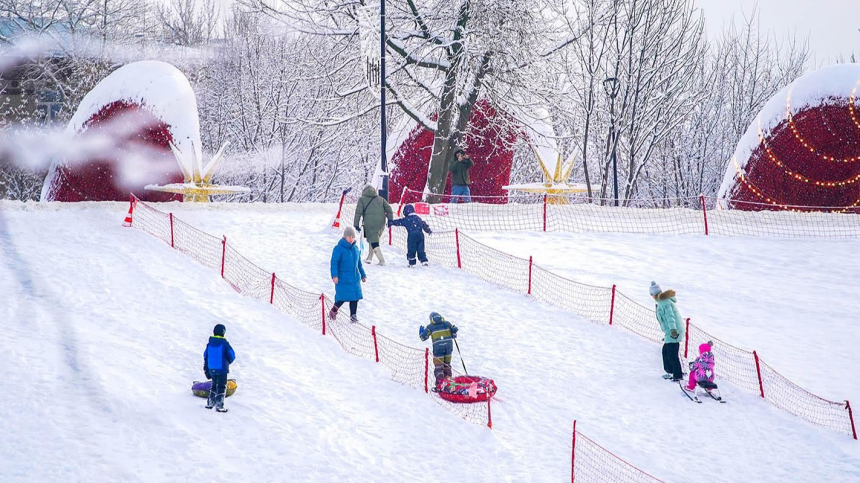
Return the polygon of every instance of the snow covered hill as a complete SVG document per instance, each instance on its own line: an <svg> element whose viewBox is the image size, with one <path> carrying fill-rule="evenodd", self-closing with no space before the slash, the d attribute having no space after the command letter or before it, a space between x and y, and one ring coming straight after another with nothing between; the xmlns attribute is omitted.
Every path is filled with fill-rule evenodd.
<svg viewBox="0 0 860 483"><path fill-rule="evenodd" d="M697 458L705 451L711 481L850 481L860 479L860 445L844 436L815 428L760 400L724 386L730 404L692 404L660 377L659 347L621 331L587 322L565 312L498 288L459 271L437 267L407 269L404 255L388 248L389 267L371 266L359 317L392 338L418 347L417 328L434 309L460 326L460 346L470 372L493 377L499 385L498 404L493 405L494 430L466 423L414 389L396 384L375 364L342 353L332 340L319 336L260 302L239 296L214 273L140 231L120 228L127 204L27 205L0 203L0 291L11 295L0 311L6 326L0 349L12 357L0 403L0 433L15 436L0 445L0 473L22 481L116 475L118 479L175 480L209 478L214 470L229 479L312 481L438 481L439 466L473 481L564 481L570 474L570 422L578 418L580 430L635 465L667 481L690 481L703 477ZM337 237L323 228L335 209L330 205L167 205L159 207L212 234L225 234L239 252L280 277L307 290L332 292L327 262ZM239 356L233 372L241 384L226 416L209 413L189 392L190 380L200 378L200 353L213 324L224 321ZM503 248L512 252L532 235L510 235ZM578 247L547 238L567 254ZM785 342L800 350L806 341L796 337ZM606 262L608 277L620 268Z"/></svg>

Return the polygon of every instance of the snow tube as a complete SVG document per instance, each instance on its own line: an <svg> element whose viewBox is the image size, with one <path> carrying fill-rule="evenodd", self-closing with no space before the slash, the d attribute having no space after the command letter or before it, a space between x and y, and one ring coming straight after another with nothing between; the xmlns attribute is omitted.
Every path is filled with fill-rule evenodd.
<svg viewBox="0 0 860 483"><path fill-rule="evenodd" d="M485 377L464 375L451 378L444 378L437 387L437 393L441 398L451 402L460 403L473 403L486 401L495 395L497 388L493 380Z"/></svg>
<svg viewBox="0 0 860 483"><path fill-rule="evenodd" d="M212 383L211 381L193 381L192 392L196 397L208 398ZM235 379L228 379L227 386L226 397L230 396L237 390L237 384Z"/></svg>

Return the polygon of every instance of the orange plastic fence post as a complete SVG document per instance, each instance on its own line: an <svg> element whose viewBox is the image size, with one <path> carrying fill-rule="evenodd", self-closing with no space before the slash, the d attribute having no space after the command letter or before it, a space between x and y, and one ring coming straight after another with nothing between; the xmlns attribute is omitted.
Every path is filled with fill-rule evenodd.
<svg viewBox="0 0 860 483"><path fill-rule="evenodd" d="M685 360L688 356L689 334L690 330L689 331L690 325L690 320L688 317L686 320L685 341L685 356L684 354Z"/></svg>
<svg viewBox="0 0 860 483"><path fill-rule="evenodd" d="M271 304L273 304L273 299L274 295L275 285L276 276L274 272L272 273L271 282L270 303Z"/></svg>
<svg viewBox="0 0 860 483"><path fill-rule="evenodd" d="M171 240L171 247L174 248L174 220L173 213L169 213L170 224Z"/></svg>
<svg viewBox="0 0 860 483"><path fill-rule="evenodd" d="M375 327L375 326L376 325L372 326L372 333L374 345L375 357L376 362L378 363L379 361L378 347L377 338Z"/></svg>
<svg viewBox="0 0 860 483"><path fill-rule="evenodd" d="M611 302L609 321L609 322L610 327L613 323L614 315L614 310L616 291L616 286L614 283L612 287Z"/></svg>
<svg viewBox="0 0 860 483"><path fill-rule="evenodd" d="M393 245L392 244L392 227L390 226L388 227L389 241L389 246Z"/></svg>
<svg viewBox="0 0 860 483"><path fill-rule="evenodd" d="M455 238L456 246L457 262L457 266L460 270L462 268L461 263L460 245L459 238L459 231L456 227L455 230Z"/></svg>
<svg viewBox="0 0 860 483"><path fill-rule="evenodd" d="M425 378L424 382L425 388L425 393L429 393L428 381L429 375L429 348L425 348Z"/></svg>
<svg viewBox="0 0 860 483"><path fill-rule="evenodd" d="M705 198L703 194L701 194L700 197L701 202L702 206L703 215L704 219L704 223L705 235L708 236L709 234L707 215L706 207L705 202Z"/></svg>
<svg viewBox="0 0 860 483"><path fill-rule="evenodd" d="M760 394L762 398L766 398L763 389L763 384L761 374L759 358L756 351L754 349L753 353L755 360L758 379L759 384L760 388Z"/></svg>
<svg viewBox="0 0 860 483"><path fill-rule="evenodd" d="M326 334L326 325L325 302L325 298L324 294L320 294L321 308L321 312L322 318L321 316L322 324L322 335L325 336Z"/></svg>
<svg viewBox="0 0 860 483"><path fill-rule="evenodd" d="M131 227L133 223L133 212L135 205L135 198L132 193L130 196L130 204L128 213L123 222L123 227Z"/></svg>
<svg viewBox="0 0 860 483"><path fill-rule="evenodd" d="M846 405L846 408L848 411L850 421L853 435L853 437L856 441L858 439L852 411L850 404L851 403L847 400L845 401Z"/></svg>
<svg viewBox="0 0 860 483"><path fill-rule="evenodd" d="M398 205L398 209L397 216L400 217L401 215L402 210L403 206L403 200L406 194L408 187L404 186L401 195Z"/></svg>
<svg viewBox="0 0 860 483"><path fill-rule="evenodd" d="M534 257L530 256L529 261L528 283L528 295L531 295L532 291L532 276L533 262L533 258Z"/></svg>
<svg viewBox="0 0 860 483"><path fill-rule="evenodd" d="M571 482L573 483L575 480L575 457L576 435L576 420L574 420L573 425L572 442L571 465Z"/></svg>
<svg viewBox="0 0 860 483"><path fill-rule="evenodd" d="M491 404L491 398L490 396L487 400L488 418L488 424L487 424L489 429L492 429L493 425L492 425Z"/></svg>
<svg viewBox="0 0 860 483"><path fill-rule="evenodd" d="M224 277L225 264L226 246L226 236L223 236L222 243L222 254L221 275L223 279Z"/></svg>

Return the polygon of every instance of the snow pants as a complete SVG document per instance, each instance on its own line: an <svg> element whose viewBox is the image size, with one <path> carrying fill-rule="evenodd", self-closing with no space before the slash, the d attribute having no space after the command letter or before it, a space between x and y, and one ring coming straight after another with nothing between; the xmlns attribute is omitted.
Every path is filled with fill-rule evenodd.
<svg viewBox="0 0 860 483"><path fill-rule="evenodd" d="M217 408L223 408L228 376L227 374L211 374L212 378L212 385L209 394L208 405Z"/></svg>
<svg viewBox="0 0 860 483"><path fill-rule="evenodd" d="M671 374L674 379L682 379L682 370L679 355L679 350L680 344L676 342L674 343L664 343L662 350L662 355L664 371Z"/></svg>
<svg viewBox="0 0 860 483"><path fill-rule="evenodd" d="M436 386L438 387L444 377L452 377L452 369L451 365L453 348L451 342L446 343L434 344L433 353L434 374L436 381Z"/></svg>
<svg viewBox="0 0 860 483"><path fill-rule="evenodd" d="M418 260L424 263L428 261L425 250L425 238L423 233L418 233L416 234L409 234L407 240L407 256L410 267L416 265L416 254Z"/></svg>

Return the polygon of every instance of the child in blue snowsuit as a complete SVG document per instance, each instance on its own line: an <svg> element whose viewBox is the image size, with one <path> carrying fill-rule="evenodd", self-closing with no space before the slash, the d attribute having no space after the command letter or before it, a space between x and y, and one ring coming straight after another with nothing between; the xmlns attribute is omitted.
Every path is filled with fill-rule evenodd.
<svg viewBox="0 0 860 483"><path fill-rule="evenodd" d="M453 340L456 339L458 330L456 326L447 321L438 313L432 312L429 317L431 323L427 327L421 326L419 329L419 336L423 342L431 337L433 344L433 352L434 374L436 381L436 388L439 388L445 377L452 377L452 371L451 364L453 348Z"/></svg>
<svg viewBox="0 0 860 483"><path fill-rule="evenodd" d="M389 222L389 226L401 226L406 228L408 234L407 241L407 257L410 268L416 266L416 254L418 259L424 266L428 266L428 261L425 251L425 239L424 232L432 234L428 224L417 215L412 205L406 205L403 210L404 218L399 219Z"/></svg>
<svg viewBox="0 0 860 483"><path fill-rule="evenodd" d="M235 352L224 336L226 331L225 325L217 324L204 352L204 373L207 379L211 379L212 383L206 407L208 409L215 407L217 412L228 412L224 405L224 401L230 364L235 361Z"/></svg>

